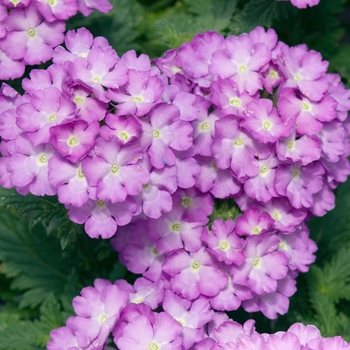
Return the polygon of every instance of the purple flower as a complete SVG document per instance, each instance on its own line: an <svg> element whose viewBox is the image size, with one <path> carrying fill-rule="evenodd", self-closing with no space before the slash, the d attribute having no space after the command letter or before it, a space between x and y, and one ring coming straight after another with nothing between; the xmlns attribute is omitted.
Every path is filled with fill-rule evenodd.
<svg viewBox="0 0 350 350"><path fill-rule="evenodd" d="M218 269L213 258L208 253L204 247L201 247L197 252L189 253L182 249L177 250L168 255L164 264L163 265L163 271L167 273L171 278L170 282L171 290L189 300L195 300L201 295L209 297L217 295L227 284L227 275ZM215 280L215 284L211 282Z"/></svg>
<svg viewBox="0 0 350 350"><path fill-rule="evenodd" d="M259 71L271 58L271 53L266 45L262 42L254 43L252 38L247 34L242 34L238 37L230 36L224 41L223 49L215 51L212 56L212 63L209 68L209 72L214 75L216 74L223 78L228 78L232 77L237 84L240 92L245 91L252 95L262 88L262 80Z"/></svg>
<svg viewBox="0 0 350 350"><path fill-rule="evenodd" d="M118 225L123 226L129 223L137 209L137 204L131 197L127 197L123 203L116 203L106 202L102 200L94 200L90 199L81 207L75 207L71 205L66 205L69 218L74 222L80 224L85 224L84 227L87 234L92 238L97 238L100 236L105 239L112 237L116 232Z"/></svg>
<svg viewBox="0 0 350 350"><path fill-rule="evenodd" d="M89 185L97 187L96 195L99 200L107 201L111 200L112 203L123 202L128 195L138 195L142 190L142 185L147 184L150 178L149 172L142 168L138 161L141 155L141 152L137 145L121 145L114 136L109 142L99 136L96 141L93 155L87 157L83 160L82 165L83 171L88 181Z"/></svg>
<svg viewBox="0 0 350 350"><path fill-rule="evenodd" d="M170 350L178 350L182 349L182 339L180 335L182 331L182 326L175 319L165 312L160 312L162 313L156 314L154 323L151 323L149 319L143 315L137 316L129 323L124 327L122 336L116 341L116 344L120 350L127 350L131 349L136 350L150 349L155 350L159 349Z"/></svg>
<svg viewBox="0 0 350 350"><path fill-rule="evenodd" d="M3 47L10 58L15 59L23 59L26 64L32 65L47 61L52 58L53 48L63 42L64 38L65 23L62 21L55 21L51 23L46 22L37 10L35 5L33 4L23 9L17 9L10 12L6 20L7 32L6 39L3 43Z"/></svg>
<svg viewBox="0 0 350 350"><path fill-rule="evenodd" d="M143 134L141 140L141 146L148 149L148 153L150 157L151 163L155 168L160 169L167 165L174 165L176 159L172 149L181 151L186 150L192 145L192 128L188 122L179 120L179 111L176 106L163 103L161 103L154 108L148 116L150 123L142 121Z"/></svg>
<svg viewBox="0 0 350 350"><path fill-rule="evenodd" d="M128 298L128 293L107 281L97 279L94 283L95 287L85 287L81 292L81 296L78 296L73 299L73 307L78 316L70 317L67 322L67 326L73 330L76 334L79 346L86 347L92 344L100 345L105 343L107 338L114 327L119 317L121 310L126 306Z"/></svg>
<svg viewBox="0 0 350 350"><path fill-rule="evenodd" d="M249 285L250 289L259 295L276 291L277 287L277 280L284 278L288 271L288 259L286 255L280 251L276 251L279 241L278 237L273 235L267 236L251 236L247 237L246 244L243 250L246 260L242 265L238 266L232 265L230 270L234 283L245 285Z"/></svg>
<svg viewBox="0 0 350 350"><path fill-rule="evenodd" d="M74 163L84 158L95 144L95 140L99 130L99 123L95 121L88 125L84 120L77 120L75 121L50 127L50 141L57 151L65 158Z"/></svg>

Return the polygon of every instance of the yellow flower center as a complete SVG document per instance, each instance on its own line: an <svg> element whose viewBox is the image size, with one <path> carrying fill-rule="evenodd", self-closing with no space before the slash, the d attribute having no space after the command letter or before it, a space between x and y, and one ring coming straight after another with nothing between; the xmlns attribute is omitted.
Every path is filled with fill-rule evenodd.
<svg viewBox="0 0 350 350"><path fill-rule="evenodd" d="M171 226L171 230L175 232L179 232L181 229L181 224L179 223L173 223Z"/></svg>
<svg viewBox="0 0 350 350"><path fill-rule="evenodd" d="M104 314L103 314L99 316L98 319L101 325L103 323L107 320L107 316Z"/></svg>
<svg viewBox="0 0 350 350"><path fill-rule="evenodd" d="M279 248L282 250L286 250L287 249L287 245L285 241L281 241L279 244Z"/></svg>
<svg viewBox="0 0 350 350"><path fill-rule="evenodd" d="M68 141L68 145L71 146L75 146L79 143L79 139L75 136L72 136Z"/></svg>
<svg viewBox="0 0 350 350"><path fill-rule="evenodd" d="M229 247L229 243L225 240L224 240L220 242L220 249L223 251L227 250Z"/></svg>
<svg viewBox="0 0 350 350"><path fill-rule="evenodd" d="M288 149L291 151L294 147L294 141L293 140L289 140L287 144Z"/></svg>
<svg viewBox="0 0 350 350"><path fill-rule="evenodd" d="M205 122L201 124L200 127L201 130L206 131L210 129L210 124L209 122Z"/></svg>
<svg viewBox="0 0 350 350"><path fill-rule="evenodd" d="M194 262L193 260L192 267L193 270L198 270L200 267L201 266L199 262L195 260Z"/></svg>
<svg viewBox="0 0 350 350"><path fill-rule="evenodd" d="M269 169L267 165L262 165L260 168L260 173L262 174L266 173Z"/></svg>
<svg viewBox="0 0 350 350"><path fill-rule="evenodd" d="M18 5L19 1L20 0L10 0L11 4L12 2L15 7Z"/></svg>
<svg viewBox="0 0 350 350"><path fill-rule="evenodd" d="M255 235L257 235L261 233L261 231L260 227L257 226L253 228L252 233Z"/></svg>
<svg viewBox="0 0 350 350"><path fill-rule="evenodd" d="M241 137L240 137L236 139L234 143L236 146L240 146L244 144L244 139Z"/></svg>
<svg viewBox="0 0 350 350"><path fill-rule="evenodd" d="M56 120L57 119L57 115L55 114L53 114L48 117L48 121L52 122Z"/></svg>
<svg viewBox="0 0 350 350"><path fill-rule="evenodd" d="M278 79L279 77L279 75L277 71L273 70L271 70L269 74L269 77L273 79Z"/></svg>
<svg viewBox="0 0 350 350"><path fill-rule="evenodd" d="M76 96L75 98L74 96L74 102L77 104L83 104L84 100L84 98L80 96Z"/></svg>
<svg viewBox="0 0 350 350"><path fill-rule="evenodd" d="M300 171L299 169L294 169L293 172L293 178L295 179L299 177Z"/></svg>
<svg viewBox="0 0 350 350"><path fill-rule="evenodd" d="M305 111L310 111L312 108L311 104L307 102L303 101L301 104L301 109Z"/></svg>
<svg viewBox="0 0 350 350"><path fill-rule="evenodd" d="M139 103L143 101L145 99L141 96L133 96L132 99L135 103Z"/></svg>
<svg viewBox="0 0 350 350"><path fill-rule="evenodd" d="M123 141L127 141L130 137L130 136L127 132L123 131L121 131L118 136L120 137L118 138L125 140Z"/></svg>
<svg viewBox="0 0 350 350"><path fill-rule="evenodd" d="M235 97L236 98L231 98L229 99L229 103L230 105L235 106L237 107L241 105L241 100L239 98Z"/></svg>
<svg viewBox="0 0 350 350"><path fill-rule="evenodd" d="M46 164L48 162L48 158L46 154L42 154L39 158L38 160L40 165Z"/></svg>
<svg viewBox="0 0 350 350"><path fill-rule="evenodd" d="M243 64L239 66L238 69L239 73L243 74L247 72L247 68L246 65Z"/></svg>
<svg viewBox="0 0 350 350"><path fill-rule="evenodd" d="M295 81L300 81L302 78L303 77L299 74L294 74L294 76L293 76Z"/></svg>
<svg viewBox="0 0 350 350"><path fill-rule="evenodd" d="M271 215L272 218L276 220L280 220L282 216L281 215L277 210L274 210Z"/></svg>
<svg viewBox="0 0 350 350"><path fill-rule="evenodd" d="M112 174L116 174L118 172L119 168L120 167L116 164L114 164L111 166L111 170Z"/></svg>
<svg viewBox="0 0 350 350"><path fill-rule="evenodd" d="M255 257L253 260L253 266L255 267L259 267L260 263L260 258L259 257Z"/></svg>
<svg viewBox="0 0 350 350"><path fill-rule="evenodd" d="M100 83L101 80L100 77L96 76L92 78L92 81L95 83Z"/></svg>
<svg viewBox="0 0 350 350"><path fill-rule="evenodd" d="M184 197L182 201L182 205L185 207L189 207L192 203L192 202L191 198L185 197Z"/></svg>
<svg viewBox="0 0 350 350"><path fill-rule="evenodd" d="M270 121L266 120L263 122L263 127L265 130L269 130L271 128L272 124Z"/></svg>
<svg viewBox="0 0 350 350"><path fill-rule="evenodd" d="M47 0L47 3L51 6L55 6L56 4L56 0Z"/></svg>
<svg viewBox="0 0 350 350"><path fill-rule="evenodd" d="M82 179L83 178L85 177L83 172L82 168L79 168L78 171L78 178Z"/></svg>
<svg viewBox="0 0 350 350"><path fill-rule="evenodd" d="M151 350L158 350L160 349L158 345L155 343L153 342L149 344L148 349Z"/></svg>
<svg viewBox="0 0 350 350"><path fill-rule="evenodd" d="M160 137L160 132L157 130L153 130L152 134L154 138L156 138Z"/></svg>
<svg viewBox="0 0 350 350"><path fill-rule="evenodd" d="M27 32L30 37L34 37L36 34L35 29L31 28L27 30Z"/></svg>

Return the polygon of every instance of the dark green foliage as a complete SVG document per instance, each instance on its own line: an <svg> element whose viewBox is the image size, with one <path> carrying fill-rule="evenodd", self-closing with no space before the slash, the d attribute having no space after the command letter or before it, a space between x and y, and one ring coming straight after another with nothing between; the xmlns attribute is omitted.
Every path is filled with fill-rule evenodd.
<svg viewBox="0 0 350 350"><path fill-rule="evenodd" d="M45 345L50 339L49 334L51 330L60 327L63 322L59 304L52 293L46 296L46 297L40 308L40 315L38 319L33 320L21 320L18 314L6 312L7 311L0 313L0 350L36 350L45 349Z"/></svg>
<svg viewBox="0 0 350 350"><path fill-rule="evenodd" d="M234 16L232 20L232 24L230 26L230 32L233 34L238 35L244 32L248 32L257 26L272 27L273 21L277 20L286 19L288 16L289 12L294 12L295 10L290 3L286 2L278 2L274 0L252 0L245 3L243 9Z"/></svg>
<svg viewBox="0 0 350 350"><path fill-rule="evenodd" d="M17 210L18 215L26 217L29 221L29 229L33 230L38 224L42 224L48 227L52 222L53 224L52 229L57 231L56 234L61 240L62 250L69 244L77 239L78 234L84 233L82 225L75 224L68 218L67 211L63 205L57 201L57 197L53 196L48 196L38 197L31 194L24 196L17 193L15 189L6 189L0 187L0 207L4 207Z"/></svg>
<svg viewBox="0 0 350 350"><path fill-rule="evenodd" d="M0 188L0 350L40 350L45 348L51 329L63 326L66 319L73 314L72 299L85 286L92 285L95 278L117 279L124 278L131 282L137 278L122 266L108 241L89 239L82 226L69 221L66 208L54 197L21 196L14 190ZM114 7L112 11L106 15L95 12L89 17L78 15L67 22L67 29L87 28L96 36L105 36L120 56L130 48L146 54L152 58L160 56L165 50L177 47L201 31L215 30L224 35L239 34L249 31L258 25L275 28L280 40L290 45L307 44L309 48L319 51L328 62L330 71L340 73L345 84L350 85L350 0L322 0L318 6L299 11L287 1L261 0L110 0ZM229 314L238 323L254 317L259 332L274 332L287 329L294 322L316 325L325 336L341 335L350 341L350 181L340 186L336 192L337 200L336 209L321 218L314 218L309 223L312 237L318 244L317 260L308 273L299 275L297 282L297 293L292 297L288 314L271 321L260 313L248 314L242 309ZM225 201L218 205L211 218L211 222L217 217L235 219L240 213L231 201ZM21 92L21 79L9 83ZM26 77L30 71L33 67L27 67ZM44 69L48 64L35 67Z"/></svg>

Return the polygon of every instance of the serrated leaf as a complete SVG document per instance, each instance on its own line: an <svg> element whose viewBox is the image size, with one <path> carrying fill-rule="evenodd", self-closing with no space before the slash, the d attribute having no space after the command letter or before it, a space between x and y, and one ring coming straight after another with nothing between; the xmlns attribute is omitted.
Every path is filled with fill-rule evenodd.
<svg viewBox="0 0 350 350"><path fill-rule="evenodd" d="M249 32L257 26L262 26L271 27L273 20L277 20L284 17L287 17L291 5L285 2L278 1L274 0L252 0L247 2L242 11L238 13L233 17L231 27L230 25L230 30L232 34L238 35L245 32Z"/></svg>
<svg viewBox="0 0 350 350"><path fill-rule="evenodd" d="M10 287L22 290L28 290L23 297L21 305L34 307L43 302L50 290L57 296L62 294L68 276L72 267L66 264L63 257L63 253L57 243L57 239L51 236L47 236L45 230L38 227L35 232L28 231L25 221L19 221L17 217L3 210L0 210L0 260L3 261L3 273L9 277L13 277L13 281Z"/></svg>
<svg viewBox="0 0 350 350"><path fill-rule="evenodd" d="M2 206L11 209L15 209L18 214L26 216L28 220L28 225L30 230L34 230L38 224L43 224L48 227L55 218L58 221L56 225L57 229L57 234L61 241L62 250L69 244L77 239L78 234L83 233L83 226L75 224L69 219L66 208L62 204L58 202L57 197L53 196L35 196L31 194L24 196L17 193L15 189L7 189L0 187L0 207Z"/></svg>

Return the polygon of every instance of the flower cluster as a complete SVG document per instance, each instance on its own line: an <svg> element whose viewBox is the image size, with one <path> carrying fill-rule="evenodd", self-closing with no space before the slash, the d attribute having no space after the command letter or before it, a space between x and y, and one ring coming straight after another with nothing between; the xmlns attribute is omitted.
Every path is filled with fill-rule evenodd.
<svg viewBox="0 0 350 350"><path fill-rule="evenodd" d="M235 350L251 349L268 350L282 349L293 350L350 350L350 344L346 342L339 336L328 338L322 337L318 329L314 326L297 323L293 325L285 332L278 332L274 334L259 334L255 329L253 320L248 320L242 325L229 319L225 313L220 312L214 313L210 308L208 300L201 298L190 301L179 296L170 291L166 292L163 304L163 310L158 312L152 311L149 303L136 303L132 300L147 294L145 286L139 287L136 293L133 289L118 281L113 284L106 280L96 279L93 287L86 287L81 292L81 296L74 297L73 306L77 316L72 316L68 318L66 326L51 331L52 340L47 343L47 350L90 350L94 349L103 350L108 342L108 333L112 333L114 343L120 350L137 349L158 350L162 349L177 350L183 349L206 350L230 349Z"/></svg>
<svg viewBox="0 0 350 350"><path fill-rule="evenodd" d="M110 11L113 6L106 0L0 0L0 80L14 79L22 76L25 69L25 65L33 65L45 62L52 58L53 48L60 44L64 41L65 21L80 11L84 16L88 16L93 10L97 10L101 12L106 13Z"/></svg>
<svg viewBox="0 0 350 350"><path fill-rule="evenodd" d="M290 296L296 292L295 279L299 272L306 272L315 258L316 245L310 238L304 221L315 215L322 216L334 206L333 189L350 174L347 112L350 108L350 91L345 90L338 75L326 73L328 63L316 52L303 45L291 47L279 41L275 32L258 27L249 33L225 38L214 31L196 35L193 40L155 60L156 67L152 67L148 56L129 51L120 58L103 37L94 38L85 28L68 32L65 39L66 49L60 46L53 50L53 64L46 70L31 70L30 79L23 79L24 96L20 95L6 85L2 87L0 97L0 134L1 138L0 183L2 187L15 187L20 194L55 195L65 205L72 222L83 224L88 235L93 238L109 238L121 261L131 272L142 275L133 286L122 280L114 283L98 280L93 288L88 287L73 303L77 316L69 319L66 327L53 332L49 350L58 349L55 344L66 344L64 349L102 349L111 331L119 348L140 348L148 344L149 349L189 347L207 341L207 325L213 318L213 310L230 311L242 307L249 312L260 311L271 320L288 311ZM214 209L214 198L235 200L242 214L238 218L226 220L213 216L211 226L206 226ZM144 328L137 341L133 335ZM159 308L165 310L159 314L152 311Z"/></svg>

